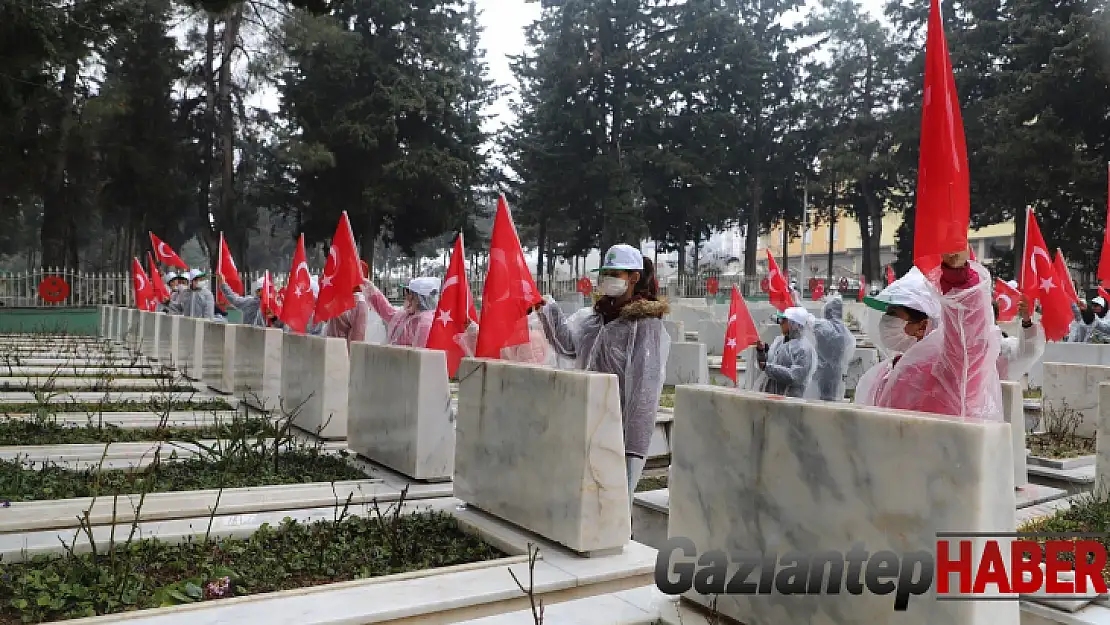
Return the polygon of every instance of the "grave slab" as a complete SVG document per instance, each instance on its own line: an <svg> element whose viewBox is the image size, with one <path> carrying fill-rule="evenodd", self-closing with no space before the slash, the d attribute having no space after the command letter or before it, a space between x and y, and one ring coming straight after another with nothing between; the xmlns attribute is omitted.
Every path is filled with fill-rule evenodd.
<svg viewBox="0 0 1110 625"><path fill-rule="evenodd" d="M1057 469L1049 467L1032 464L1027 464L1027 472L1029 476L1033 476L1048 480L1081 485L1090 485L1095 483L1096 467L1091 465L1078 467L1073 469Z"/></svg>
<svg viewBox="0 0 1110 625"><path fill-rule="evenodd" d="M701 386L682 386L677 389L675 430L669 484L669 535L691 538L700 553L718 548L731 552L752 548L775 553L845 550L860 542L871 553L887 549L898 553L935 550L937 532L1013 532L1015 527L1012 443L1009 427L1000 422L975 422L932 415L818 403ZM786 596L775 594L719 596L716 606L723 615L749 625L815 622L992 625L1017 621L1018 605L1011 601L949 602L926 596L914 597L905 612L893 613L889 596L861 595ZM691 590L683 597L708 606L714 599ZM973 546L973 561L984 548L981 542Z"/></svg>
<svg viewBox="0 0 1110 625"><path fill-rule="evenodd" d="M248 405L265 411L277 409L280 405L282 372L282 342L284 334L280 329L240 325L234 327L234 348L230 354L225 353L226 362L233 362L233 366L224 366L219 390L226 393L233 393L244 398Z"/></svg>
<svg viewBox="0 0 1110 625"><path fill-rule="evenodd" d="M690 384L707 384L709 380L707 354L705 345L701 343L676 342L671 343L667 360L664 385Z"/></svg>
<svg viewBox="0 0 1110 625"><path fill-rule="evenodd" d="M1110 366L1110 345L1067 342L1056 343L1052 342L1046 344L1042 358L1033 365L1028 374L1030 388L1039 388L1043 386L1044 378L1043 364L1048 363L1064 363L1106 366Z"/></svg>
<svg viewBox="0 0 1110 625"><path fill-rule="evenodd" d="M178 338L176 366L179 372L185 377L194 381L200 381L203 375L204 367L204 352L205 326L209 323L199 319L184 317L179 317L179 333Z"/></svg>
<svg viewBox="0 0 1110 625"><path fill-rule="evenodd" d="M218 392L225 393L231 393L224 389L224 377L225 363L235 364L235 336L238 326L233 324L202 321L204 329L202 379L205 385Z"/></svg>
<svg viewBox="0 0 1110 625"><path fill-rule="evenodd" d="M454 469L455 441L454 415L448 383L446 355L440 350L353 343L351 347L351 367L348 415L348 440L351 451L417 480L450 480Z"/></svg>
<svg viewBox="0 0 1110 625"><path fill-rule="evenodd" d="M165 316L161 313L142 311L140 314L142 326L142 352L150 359L155 360L159 360L160 355L159 350L159 343L160 327L162 320Z"/></svg>
<svg viewBox="0 0 1110 625"><path fill-rule="evenodd" d="M722 320L711 319L702 321L697 325L698 341L706 345L707 355L719 356L723 354L724 344L724 338L727 322Z"/></svg>
<svg viewBox="0 0 1110 625"><path fill-rule="evenodd" d="M635 493L632 518L633 536L634 541L659 549L667 542L669 517L668 510L669 493L668 488L650 491Z"/></svg>
<svg viewBox="0 0 1110 625"><path fill-rule="evenodd" d="M172 315L165 313L158 313L163 315L158 331L157 348L160 364L170 367L175 367L177 363L181 361L182 355L179 345L182 317L178 315Z"/></svg>
<svg viewBox="0 0 1110 625"><path fill-rule="evenodd" d="M551 369L497 361L464 359L461 365L454 482L455 496L471 505L581 553L622 548L630 539L631 525L618 384L615 375Z"/></svg>
<svg viewBox="0 0 1110 625"><path fill-rule="evenodd" d="M874 348L867 348L857 347L845 373L846 390L855 390L861 376L872 367L879 362L879 357L878 350Z"/></svg>
<svg viewBox="0 0 1110 625"><path fill-rule="evenodd" d="M1094 476L1100 487L1105 486L1110 487L1110 384L1104 383L1098 386L1099 399L1097 416L1099 420L1096 438L1095 471Z"/></svg>
<svg viewBox="0 0 1110 625"><path fill-rule="evenodd" d="M1020 385L1014 382L1008 382L1002 381L1003 416L1004 421L1010 425L1011 436L1013 448L1014 469L1014 480L1015 488L1020 488L1028 484L1027 471L1026 434L1022 390Z"/></svg>
<svg viewBox="0 0 1110 625"><path fill-rule="evenodd" d="M681 321L677 321L668 319L664 319L663 322L664 327L668 333L672 342L681 342L685 340L685 334L684 325Z"/></svg>
<svg viewBox="0 0 1110 625"><path fill-rule="evenodd" d="M1044 383L1042 389L1042 420L1055 418L1053 414L1066 410L1073 410L1079 414L1081 421L1074 433L1079 436L1094 437L1098 419L1099 385L1104 382L1110 382L1110 366L1100 366L1045 362L1043 367L1044 373Z"/></svg>
<svg viewBox="0 0 1110 625"><path fill-rule="evenodd" d="M308 335L286 334L282 342L282 410L295 413L293 423L298 427L326 439L342 439L347 437L347 420L350 364L346 339Z"/></svg>

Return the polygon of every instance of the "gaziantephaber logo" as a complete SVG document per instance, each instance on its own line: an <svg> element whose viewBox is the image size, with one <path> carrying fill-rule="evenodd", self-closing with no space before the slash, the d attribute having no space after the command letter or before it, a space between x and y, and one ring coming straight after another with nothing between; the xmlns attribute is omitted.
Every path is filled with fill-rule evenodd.
<svg viewBox="0 0 1110 625"><path fill-rule="evenodd" d="M655 571L655 583L664 594L677 595L693 590L702 595L770 595L869 594L882 595L894 594L893 611L906 611L911 596L920 596L934 588L936 601L1018 600L1019 596L1042 593L1057 599L1088 597L1092 593L1106 594L1108 590L1102 573L1107 563L1106 548L1098 539L1110 534L1069 533L1044 534L1016 533L998 534L938 533L934 552L920 551L899 554L888 549L871 553L858 543L847 551L799 552L778 553L744 550L730 554L720 550L699 553L693 540L673 536L659 549Z"/></svg>

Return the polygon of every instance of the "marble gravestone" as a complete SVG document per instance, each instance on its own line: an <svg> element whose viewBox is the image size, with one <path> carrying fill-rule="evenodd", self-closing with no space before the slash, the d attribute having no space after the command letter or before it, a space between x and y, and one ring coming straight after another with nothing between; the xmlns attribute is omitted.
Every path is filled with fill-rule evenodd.
<svg viewBox="0 0 1110 625"><path fill-rule="evenodd" d="M182 318L178 315L174 315L166 313L159 313L162 317L159 327L156 350L161 364L170 367L176 367L181 357L178 345L180 326Z"/></svg>
<svg viewBox="0 0 1110 625"><path fill-rule="evenodd" d="M125 316L125 329L124 340L127 345L134 349L141 349L141 343L142 329L141 316L144 312L137 309L128 309Z"/></svg>
<svg viewBox="0 0 1110 625"><path fill-rule="evenodd" d="M281 392L282 410L293 414L293 424L302 429L325 439L345 439L347 435L347 421L349 382L349 358L347 340L342 338L287 334L282 339L282 373Z"/></svg>
<svg viewBox="0 0 1110 625"><path fill-rule="evenodd" d="M935 553L937 532L1013 533L1015 529L1012 441L1008 425L998 422L970 421L925 414L806 401L703 386L682 386L677 389L675 431L669 481L669 536L691 538L699 553L715 550L785 554L793 552L846 552L856 544L872 554L882 550ZM1018 601L941 602L928 593L910 598L906 612L893 611L894 595L853 594L787 595L781 594L704 596L691 589L683 597L708 606L715 602L719 613L747 625L823 624L974 625L1014 624L1020 619ZM972 561L977 561L983 546L980 538L973 548ZM828 582L828 567L822 567L824 587Z"/></svg>
<svg viewBox="0 0 1110 625"><path fill-rule="evenodd" d="M724 345L725 341L724 337L727 325L726 321L713 319L701 321L696 328L698 333L698 341L706 346L706 351L708 355L719 356L723 354Z"/></svg>
<svg viewBox="0 0 1110 625"><path fill-rule="evenodd" d="M1110 381L1110 366L1101 366L1048 362L1043 364L1044 378L1042 389L1042 405L1041 430L1047 427L1046 421L1055 418L1067 411L1074 411L1082 418L1075 432L1077 436L1094 437L1097 423L1097 412L1099 408L1099 384Z"/></svg>
<svg viewBox="0 0 1110 625"><path fill-rule="evenodd" d="M1110 492L1110 383L1101 383L1098 388L1099 397L1098 412L1099 421L1096 436L1095 482L1094 487L1095 492Z"/></svg>
<svg viewBox="0 0 1110 625"><path fill-rule="evenodd" d="M129 309L121 307L117 307L115 316L114 317L114 327L112 331L112 335L115 340L122 342L126 340L126 330L129 317Z"/></svg>
<svg viewBox="0 0 1110 625"><path fill-rule="evenodd" d="M1031 388L1041 388L1044 383L1044 363L1062 363L1105 366L1110 366L1110 345L1066 342L1050 342L1045 345L1043 356L1031 368L1028 374L1028 383Z"/></svg>
<svg viewBox="0 0 1110 625"><path fill-rule="evenodd" d="M439 481L450 480L454 469L455 443L454 413L447 373L446 353L440 350L352 343L348 417L348 448L372 461L384 465L416 480Z"/></svg>
<svg viewBox="0 0 1110 625"><path fill-rule="evenodd" d="M680 321L664 319L662 322L670 337L672 343L685 341L685 335L684 324Z"/></svg>
<svg viewBox="0 0 1110 625"><path fill-rule="evenodd" d="M224 364L218 391L241 395L247 404L260 410L269 411L277 409L280 404L282 373L282 345L284 333L279 329L235 324L233 333L225 337Z"/></svg>
<svg viewBox="0 0 1110 625"><path fill-rule="evenodd" d="M213 390L224 393L232 392L224 389L224 370L226 366L233 366L235 362L235 333L238 326L226 323L205 322L203 349L203 359L202 378L204 383Z"/></svg>
<svg viewBox="0 0 1110 625"><path fill-rule="evenodd" d="M698 342L671 342L669 349L665 373L664 385L693 384L707 384L709 380L708 359L705 344Z"/></svg>
<svg viewBox="0 0 1110 625"><path fill-rule="evenodd" d="M158 339L160 327L163 315L157 312L141 312L142 334L142 352L150 359L155 360L159 360L158 343Z"/></svg>
<svg viewBox="0 0 1110 625"><path fill-rule="evenodd" d="M845 388L848 390L854 390L863 374L879 362L879 354L877 348L869 348L857 347L851 359L845 372Z"/></svg>
<svg viewBox="0 0 1110 625"><path fill-rule="evenodd" d="M1004 420L1010 425L1014 466L1014 482L1015 488L1022 488L1028 485L1026 443L1026 434L1023 391L1021 385L1015 382L1002 381L1002 396Z"/></svg>
<svg viewBox="0 0 1110 625"><path fill-rule="evenodd" d="M111 313L113 307L106 305L98 305L98 337L106 337L111 324Z"/></svg>
<svg viewBox="0 0 1110 625"><path fill-rule="evenodd" d="M180 317L178 343L178 357L177 365L179 372L186 378L193 381L200 381L203 374L203 350L205 325L209 323L200 319L187 317Z"/></svg>
<svg viewBox="0 0 1110 625"><path fill-rule="evenodd" d="M631 535L631 515L624 452L619 386L616 376L488 360L464 359L459 370L459 389L454 478L454 497L486 512L581 553L606 552L624 547Z"/></svg>

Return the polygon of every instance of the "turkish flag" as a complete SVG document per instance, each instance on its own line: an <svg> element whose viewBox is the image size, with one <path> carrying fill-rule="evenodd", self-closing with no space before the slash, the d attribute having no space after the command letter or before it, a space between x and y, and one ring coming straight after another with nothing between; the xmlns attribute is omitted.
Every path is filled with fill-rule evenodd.
<svg viewBox="0 0 1110 625"><path fill-rule="evenodd" d="M503 348L529 343L530 339L527 317L530 308L542 300L528 267L504 195L499 198L489 249L489 267L483 291L483 305L476 351L476 357L498 359Z"/></svg>
<svg viewBox="0 0 1110 625"><path fill-rule="evenodd" d="M824 279L817 279L814 285L811 289L811 299L814 301L818 301L822 299L825 295L824 290Z"/></svg>
<svg viewBox="0 0 1110 625"><path fill-rule="evenodd" d="M969 259L973 261L977 261L977 258L973 248L969 245L968 249Z"/></svg>
<svg viewBox="0 0 1110 625"><path fill-rule="evenodd" d="M446 352L448 377L454 377L464 354L462 348L455 340L456 336L465 332L470 321L477 321L478 316L473 301L465 270L465 258L462 233L457 236L441 292L433 324L429 333L426 346L430 349L440 349Z"/></svg>
<svg viewBox="0 0 1110 625"><path fill-rule="evenodd" d="M153 293L150 281L141 264L137 258L133 258L132 272L132 276L135 300L135 305L137 309L147 311L152 311Z"/></svg>
<svg viewBox="0 0 1110 625"><path fill-rule="evenodd" d="M328 260L323 275L320 279L320 289L315 308L315 322L319 323L336 317L355 306L354 292L362 285L362 272L352 228L345 210L342 215L331 243Z"/></svg>
<svg viewBox="0 0 1110 625"><path fill-rule="evenodd" d="M260 306L264 320L267 316L267 312L276 314L278 311L276 305L276 294L269 270L266 270L263 277L261 292L259 296L260 300Z"/></svg>
<svg viewBox="0 0 1110 625"><path fill-rule="evenodd" d="M282 322L297 332L304 334L309 319L312 314L315 301L311 286L311 275L307 267L304 235L300 234L291 268L279 317Z"/></svg>
<svg viewBox="0 0 1110 625"><path fill-rule="evenodd" d="M862 302L866 296L866 276L860 275L860 285L858 295L858 300Z"/></svg>
<svg viewBox="0 0 1110 625"><path fill-rule="evenodd" d="M1006 282L996 278L994 299L998 304L999 312L998 317L998 321L1003 323L1011 321L1015 318L1018 312L1018 305L1022 298L1022 294L1017 290L1012 288Z"/></svg>
<svg viewBox="0 0 1110 625"><path fill-rule="evenodd" d="M216 270L216 274L222 277L232 291L238 295L242 296L244 292L244 287L229 249L222 233L220 234L220 253ZM217 301L223 305L227 305L228 303L221 290L217 288Z"/></svg>
<svg viewBox="0 0 1110 625"><path fill-rule="evenodd" d="M887 287L895 281L896 281L896 277L893 269L891 265L886 266L886 273Z"/></svg>
<svg viewBox="0 0 1110 625"><path fill-rule="evenodd" d="M970 187L965 136L950 58L943 30L939 0L931 0L928 22L918 177L916 193L916 218L913 256L918 267L926 276L939 267L942 255L969 249L968 234L970 215Z"/></svg>
<svg viewBox="0 0 1110 625"><path fill-rule="evenodd" d="M172 248L171 248L151 232L149 234L155 255L161 263L171 266L183 269L188 269L188 265L182 261Z"/></svg>
<svg viewBox="0 0 1110 625"><path fill-rule="evenodd" d="M1077 304L1081 303L1065 259L1060 249L1057 248L1054 264L1057 274L1061 279L1061 285L1071 302Z"/></svg>
<svg viewBox="0 0 1110 625"><path fill-rule="evenodd" d="M768 262L768 290L770 302L773 306L781 312L795 305L787 283L770 251L766 251Z"/></svg>
<svg viewBox="0 0 1110 625"><path fill-rule="evenodd" d="M168 287L165 283L157 269L152 256L148 251L147 255L149 270L150 270L149 277L151 282L152 292L152 296L160 303L166 301L170 296L170 292Z"/></svg>
<svg viewBox="0 0 1110 625"><path fill-rule="evenodd" d="M725 343L722 354L721 373L737 385L737 373L736 368L739 351L759 341L759 336L749 311L737 287L733 285L728 320L725 333ZM748 366L754 366L753 362Z"/></svg>
<svg viewBox="0 0 1110 625"><path fill-rule="evenodd" d="M1102 286L1098 286L1098 296L1102 297L1105 300L1110 304L1110 292L1107 292Z"/></svg>
<svg viewBox="0 0 1110 625"><path fill-rule="evenodd" d="M1024 254L1020 282L1021 291L1031 303L1039 299L1041 306L1041 321L1048 340L1057 341L1067 336L1070 324L1073 319L1069 298L1065 289L1061 287L1061 278L1049 254L1035 216L1031 208L1027 212Z"/></svg>

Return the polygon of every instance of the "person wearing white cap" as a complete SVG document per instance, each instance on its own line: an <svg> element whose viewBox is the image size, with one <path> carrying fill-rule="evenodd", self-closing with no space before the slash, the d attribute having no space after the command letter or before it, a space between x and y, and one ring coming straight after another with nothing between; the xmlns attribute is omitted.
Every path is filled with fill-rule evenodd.
<svg viewBox="0 0 1110 625"><path fill-rule="evenodd" d="M191 269L184 275L189 284L188 288L178 292L178 296L167 305L171 312L181 314L186 317L213 320L215 316L215 304L213 296L206 286L206 279L207 275L203 270Z"/></svg>
<svg viewBox="0 0 1110 625"><path fill-rule="evenodd" d="M581 311L568 320L559 307L542 302L537 307L546 338L558 355L576 360L577 368L616 375L619 382L630 502L643 470L654 429L670 345L669 335L663 325L662 319L669 309L667 303L659 298L652 262L630 245L615 245L606 252L600 272L600 289L603 295L592 308Z"/></svg>
<svg viewBox="0 0 1110 625"><path fill-rule="evenodd" d="M404 303L400 308L394 307L382 293L371 283L367 284L370 305L386 325L386 333L389 345L425 347L434 319L441 283L438 277L419 277L411 280L404 289Z"/></svg>
<svg viewBox="0 0 1110 625"><path fill-rule="evenodd" d="M915 268L874 297L865 298L865 304L884 314L869 326L869 333L886 358L866 372L857 383L855 402L865 405L990 420L1002 420L1002 399L997 365L1000 352L1000 334L995 329L991 303L991 279L988 271L976 261L969 261L967 251L942 255L942 264L927 277Z"/></svg>
<svg viewBox="0 0 1110 625"><path fill-rule="evenodd" d="M266 327L268 321L264 316L261 309L261 295L264 279L260 277L253 282L251 294L242 296L236 294L218 274L216 278L219 289L230 305L241 312L243 324L259 327Z"/></svg>
<svg viewBox="0 0 1110 625"><path fill-rule="evenodd" d="M769 346L761 342L756 347L757 363L762 371L755 388L760 391L774 395L794 397L803 397L813 378L817 365L817 358L813 334L814 317L802 307L790 307L777 316L782 334Z"/></svg>

